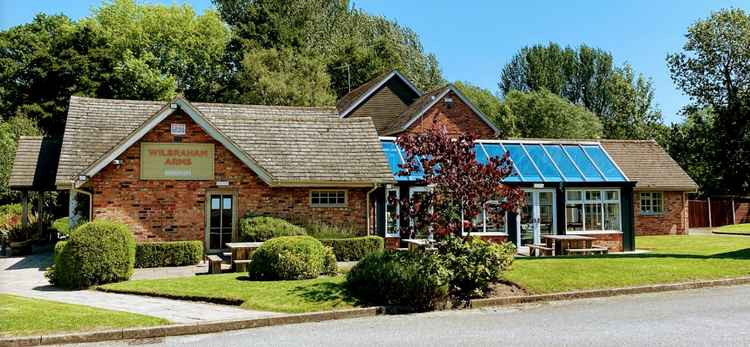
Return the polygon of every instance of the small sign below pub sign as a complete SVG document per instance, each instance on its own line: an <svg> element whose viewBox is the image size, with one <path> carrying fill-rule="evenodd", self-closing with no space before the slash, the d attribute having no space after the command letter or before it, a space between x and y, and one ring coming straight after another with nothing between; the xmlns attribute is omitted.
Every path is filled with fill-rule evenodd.
<svg viewBox="0 0 750 347"><path fill-rule="evenodd" d="M144 180L214 180L214 144L206 143L141 143L140 178Z"/></svg>

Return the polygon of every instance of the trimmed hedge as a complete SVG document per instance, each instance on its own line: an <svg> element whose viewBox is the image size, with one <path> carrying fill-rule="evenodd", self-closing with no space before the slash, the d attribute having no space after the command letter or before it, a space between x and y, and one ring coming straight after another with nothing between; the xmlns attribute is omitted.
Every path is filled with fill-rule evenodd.
<svg viewBox="0 0 750 347"><path fill-rule="evenodd" d="M340 261L355 261L360 260L372 253L380 251L384 249L384 238L377 236L367 236L363 237L359 237L338 239L322 239L320 240L324 245L332 248L337 260Z"/></svg>
<svg viewBox="0 0 750 347"><path fill-rule="evenodd" d="M261 280L281 280L312 279L327 271L326 266L330 261L330 256L326 257L326 250L320 241L308 236L289 236L275 238L265 242L253 253L248 271L250 279Z"/></svg>
<svg viewBox="0 0 750 347"><path fill-rule="evenodd" d="M443 264L438 255L433 252L377 252L369 255L352 268L347 275L347 286L353 295L364 302L379 305L393 305L410 308L417 311L425 311L445 306L448 300L449 292L450 271Z"/></svg>
<svg viewBox="0 0 750 347"><path fill-rule="evenodd" d="M193 265L200 262L204 254L203 245L203 241L175 241L171 242L158 242L138 243L136 247L135 268L141 268L180 266Z"/></svg>
<svg viewBox="0 0 750 347"><path fill-rule="evenodd" d="M67 242L57 244L55 248L55 263L46 274L52 284L66 288L84 288L94 285L121 281L129 279L133 272L135 259L135 241L130 230L123 224L107 221L95 221L84 224L71 233L70 238Z"/></svg>
<svg viewBox="0 0 750 347"><path fill-rule="evenodd" d="M265 216L245 217L240 222L240 237L242 241L260 242L269 240L276 237L285 236L298 236L307 235L303 228L278 218Z"/></svg>

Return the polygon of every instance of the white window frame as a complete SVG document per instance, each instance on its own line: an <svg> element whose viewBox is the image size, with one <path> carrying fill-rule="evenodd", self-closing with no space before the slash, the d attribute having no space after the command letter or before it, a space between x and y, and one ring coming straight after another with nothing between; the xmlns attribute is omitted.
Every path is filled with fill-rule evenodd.
<svg viewBox="0 0 750 347"><path fill-rule="evenodd" d="M483 206L481 213L482 217L482 226L481 231L476 231L472 233L465 231L461 235L466 236L473 234L488 236L508 236L508 211L504 211L504 216L503 231L499 232L487 232L487 214L484 205L491 204L499 204L499 201L495 200L487 201Z"/></svg>
<svg viewBox="0 0 750 347"><path fill-rule="evenodd" d="M409 187L409 203L411 204L413 200L412 201L414 193L425 192L429 192L432 188L429 186L413 186ZM415 227L415 222L413 218L409 218L409 226L412 231L411 230L412 233ZM428 227L428 232L433 232L431 227L432 226ZM432 206L430 206L428 212L432 213Z"/></svg>
<svg viewBox="0 0 750 347"><path fill-rule="evenodd" d="M619 188L584 188L566 189L564 193L565 199L565 209L569 203L583 204L581 219L582 218L583 230L568 230L567 210L564 215L565 219L565 228L566 234L603 234L622 233L623 221L622 190ZM588 201L590 203L595 201L586 199L586 192L597 191L600 193L601 199L597 201L600 205L600 209L602 218L602 228L597 230L586 230L586 212L585 205ZM607 203L617 203L619 207L619 230L612 230L604 229L605 207ZM581 193L581 200L568 200L568 193L573 191ZM608 200L606 194L607 192L611 192L615 190L618 194L618 200Z"/></svg>
<svg viewBox="0 0 750 347"><path fill-rule="evenodd" d="M342 189L316 189L314 190L310 190L309 197L310 206L314 208L333 208L348 207L348 190ZM344 204L338 203L313 203L313 194L322 192L331 193L336 193L338 196L338 193L343 192L344 194Z"/></svg>
<svg viewBox="0 0 750 347"><path fill-rule="evenodd" d="M386 188L385 193L385 237L400 237L400 189L397 185L396 187L390 187ZM388 212L389 196L389 192L395 191L397 200L396 205L396 212L397 216L396 223L396 231L388 230L390 217Z"/></svg>
<svg viewBox="0 0 750 347"><path fill-rule="evenodd" d="M664 215L665 211L664 196L664 192L660 191L643 191L639 193L639 214L642 216L660 216ZM647 212L643 210L643 205L644 195L648 195L648 199L650 202L650 208ZM660 201L661 211L654 211L654 201ZM657 199L654 198L654 194L659 194L661 198Z"/></svg>

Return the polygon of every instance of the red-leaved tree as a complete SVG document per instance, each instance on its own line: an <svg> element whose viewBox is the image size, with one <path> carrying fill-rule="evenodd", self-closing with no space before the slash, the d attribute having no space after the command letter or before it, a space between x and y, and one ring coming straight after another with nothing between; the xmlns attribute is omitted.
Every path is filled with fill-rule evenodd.
<svg viewBox="0 0 750 347"><path fill-rule="evenodd" d="M495 208L484 209L492 221L501 221L505 211L516 211L523 199L523 193L521 189L504 184L502 180L512 173L512 164L507 153L502 158L492 157L485 164L477 161L475 153L475 135L467 134L456 137L449 136L445 127L434 127L429 130L418 134L400 136L395 142L406 152L400 175L423 174L423 183L431 188L428 191L411 197L404 197L400 202L400 211L411 221L406 225L402 224L401 232L403 237L412 237L415 230L425 230L429 227L437 236L445 236L450 234L461 235L461 230L471 230L473 218L481 214L486 204L491 201L496 202Z"/></svg>

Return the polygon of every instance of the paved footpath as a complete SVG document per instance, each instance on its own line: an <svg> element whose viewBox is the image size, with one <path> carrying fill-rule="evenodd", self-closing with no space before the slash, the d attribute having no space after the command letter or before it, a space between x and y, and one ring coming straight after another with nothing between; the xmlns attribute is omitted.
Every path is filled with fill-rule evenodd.
<svg viewBox="0 0 750 347"><path fill-rule="evenodd" d="M50 286L44 275L44 271L51 262L51 255L45 254L19 258L0 258L0 292L9 293L27 297L31 297L50 300L142 314L164 318L175 323L186 323L211 320L246 319L277 315L271 312L247 310L232 306L175 300L161 298L100 292L92 290L61 290ZM153 273L143 277L154 277Z"/></svg>
<svg viewBox="0 0 750 347"><path fill-rule="evenodd" d="M602 298L529 304L487 309L437 312L409 315L386 316L252 329L213 334L173 337L134 341L122 341L91 344L84 346L126 346L136 344L147 344L151 346L420 346L432 347L439 346L749 346L750 340L750 286L735 286Z"/></svg>

